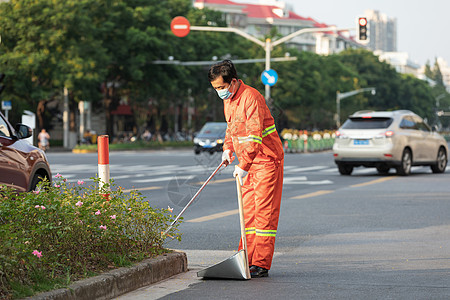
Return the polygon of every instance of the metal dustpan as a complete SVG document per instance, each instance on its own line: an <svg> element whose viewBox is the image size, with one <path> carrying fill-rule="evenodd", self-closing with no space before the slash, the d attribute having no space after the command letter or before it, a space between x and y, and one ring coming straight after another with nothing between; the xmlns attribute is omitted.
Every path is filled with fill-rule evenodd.
<svg viewBox="0 0 450 300"><path fill-rule="evenodd" d="M197 277L212 278L235 279L242 279L246 280L251 278L249 268L246 236L245 229L245 224L243 210L243 204L241 187L238 176L236 179L238 198L241 235L243 249L236 253L231 257L220 262L212 266L197 272Z"/></svg>

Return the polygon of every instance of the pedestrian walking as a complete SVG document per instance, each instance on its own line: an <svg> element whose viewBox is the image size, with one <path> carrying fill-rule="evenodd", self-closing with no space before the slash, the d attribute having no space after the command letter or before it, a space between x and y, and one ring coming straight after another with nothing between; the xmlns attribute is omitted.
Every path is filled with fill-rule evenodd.
<svg viewBox="0 0 450 300"><path fill-rule="evenodd" d="M238 78L234 64L228 59L212 66L208 73L208 78L212 86L224 103L224 112L227 123L226 137L224 142L222 160L231 163L233 153L235 153L240 163L236 165L232 176L238 177L242 186L246 235L248 248L248 255L251 277L267 277L272 263L279 216L282 192L283 178L284 154L281 141L277 133L273 118L263 96L255 89L247 85ZM241 240L239 250L243 249Z"/></svg>
<svg viewBox="0 0 450 300"><path fill-rule="evenodd" d="M42 129L40 133L38 135L38 144L39 148L45 151L50 147L50 144L49 139L50 141L50 136L46 130L44 129Z"/></svg>

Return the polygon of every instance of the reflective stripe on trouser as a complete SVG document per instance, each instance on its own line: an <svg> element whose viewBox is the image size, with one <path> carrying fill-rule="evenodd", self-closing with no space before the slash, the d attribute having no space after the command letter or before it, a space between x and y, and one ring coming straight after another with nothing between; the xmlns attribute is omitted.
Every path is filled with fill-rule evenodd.
<svg viewBox="0 0 450 300"><path fill-rule="evenodd" d="M272 262L281 201L283 180L283 160L279 162L272 162L261 164L253 164L244 180L244 184L242 188L243 194L245 224L246 230L249 265L256 265L270 270ZM242 249L242 242L240 242L239 249Z"/></svg>

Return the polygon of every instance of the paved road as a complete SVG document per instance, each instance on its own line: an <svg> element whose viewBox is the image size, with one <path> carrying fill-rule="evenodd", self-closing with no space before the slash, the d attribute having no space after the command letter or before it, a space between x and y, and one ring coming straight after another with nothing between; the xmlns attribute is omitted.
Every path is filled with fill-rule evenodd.
<svg viewBox="0 0 450 300"><path fill-rule="evenodd" d="M400 178L393 172L386 176L379 176L374 169L357 169L352 176L339 176L330 153L287 154L285 164L285 182L275 255L270 277L247 281L203 280L196 277L196 272L232 255L239 239L239 228L234 180L230 179L232 168L225 168L206 189L185 214L185 221L179 227L184 234L182 242L169 242L168 247L185 251L188 256L189 272L123 296L118 299L241 299L245 297L264 299L282 298L313 299L450 299L450 184L449 172L433 175L428 167L413 168L413 175ZM179 212L187 199L195 192L195 183L206 179L219 160L219 156L194 156L191 151L171 152L111 152L111 176L124 188L138 187L154 206L175 208L174 213ZM96 173L96 154L48 153L53 173L59 172L71 180L88 179ZM187 183L174 192L174 180Z"/></svg>

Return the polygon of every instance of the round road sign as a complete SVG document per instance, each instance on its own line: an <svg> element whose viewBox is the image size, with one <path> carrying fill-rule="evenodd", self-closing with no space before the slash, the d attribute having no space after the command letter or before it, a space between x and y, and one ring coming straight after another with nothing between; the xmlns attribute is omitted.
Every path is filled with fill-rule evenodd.
<svg viewBox="0 0 450 300"><path fill-rule="evenodd" d="M265 85L274 86L278 79L278 75L276 71L272 69L268 69L270 70L264 70L261 75L261 79L263 84Z"/></svg>
<svg viewBox="0 0 450 300"><path fill-rule="evenodd" d="M171 22L171 31L178 37L185 37L190 31L190 24L188 20L184 17L180 16L176 16Z"/></svg>

